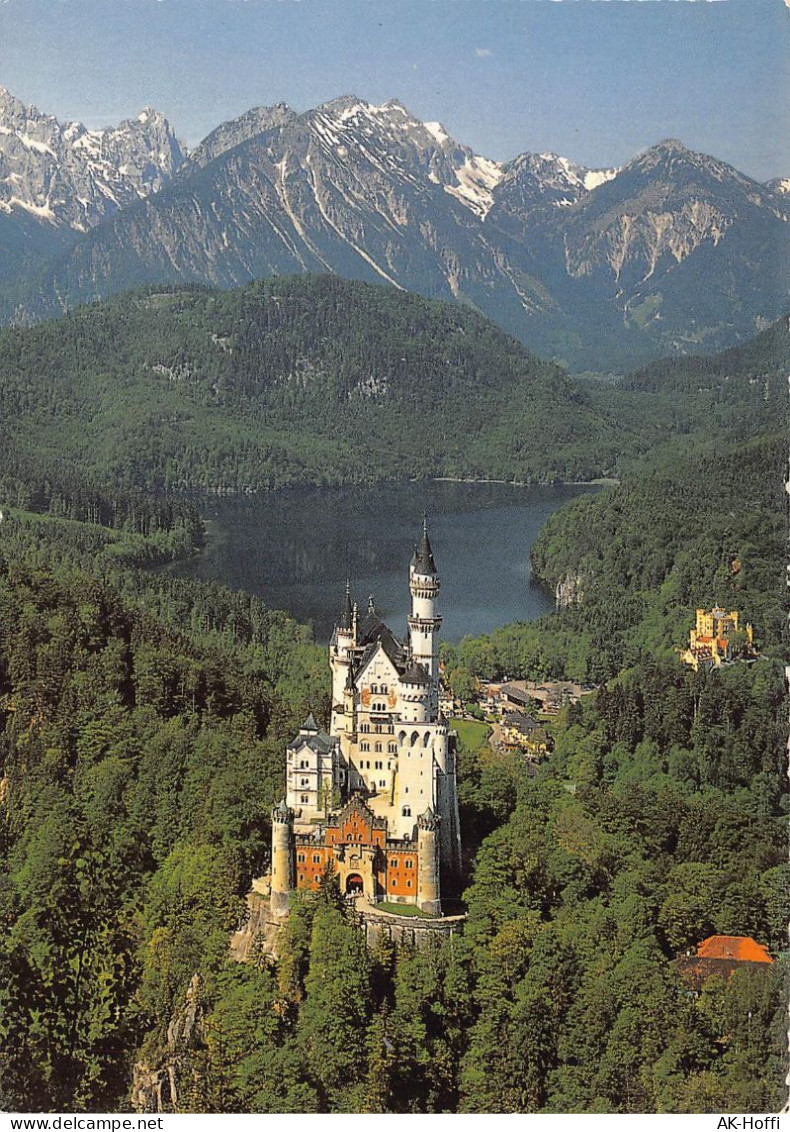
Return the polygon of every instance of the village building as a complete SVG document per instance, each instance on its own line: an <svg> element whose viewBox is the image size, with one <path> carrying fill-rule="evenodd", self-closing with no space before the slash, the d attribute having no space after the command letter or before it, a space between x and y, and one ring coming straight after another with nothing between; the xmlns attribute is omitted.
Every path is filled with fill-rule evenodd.
<svg viewBox="0 0 790 1132"><path fill-rule="evenodd" d="M550 751L550 742L545 727L530 715L520 712L508 712L502 718L502 745L507 749L514 749L523 751L534 757L542 757Z"/></svg>
<svg viewBox="0 0 790 1132"><path fill-rule="evenodd" d="M739 967L758 964L772 964L773 960L765 947L749 937L737 936L714 935L700 943L695 954L690 953L676 960L676 968L683 978L695 991L699 991L708 978L716 975L728 979Z"/></svg>
<svg viewBox="0 0 790 1132"><path fill-rule="evenodd" d="M440 707L439 634L442 619L437 607L440 583L426 523L420 547L416 547L408 570L411 605L406 638L403 642L379 619L372 598L361 615L347 587L342 609L328 649L332 676L332 704L329 731L323 731L311 714L287 749L286 797L272 811L271 905L274 916L286 916L293 889L315 890L329 873L336 876L345 895L362 897L369 906L380 902L412 904L428 916L441 916L443 898L457 893L460 870L460 838L455 761L455 738Z"/></svg>

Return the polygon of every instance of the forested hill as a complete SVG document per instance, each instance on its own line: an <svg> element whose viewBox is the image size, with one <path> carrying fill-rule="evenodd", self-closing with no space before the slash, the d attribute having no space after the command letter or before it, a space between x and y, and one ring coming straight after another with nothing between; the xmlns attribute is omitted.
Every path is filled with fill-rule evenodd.
<svg viewBox="0 0 790 1132"><path fill-rule="evenodd" d="M537 360L524 347L474 312L373 285L345 282L333 277L278 278L228 293L193 289L133 293L76 311L58 322L0 334L2 432L30 457L45 465L63 461L118 487L243 491L305 483L315 484L440 475L513 478L541 482L595 477L612 469L616 448L615 432L559 367Z"/></svg>
<svg viewBox="0 0 790 1132"><path fill-rule="evenodd" d="M726 604L755 625L756 640L765 653L781 656L789 609L785 583L786 503L782 474L787 451L786 431L779 429L771 435L740 444L714 443L697 453L690 451L637 468L610 490L566 504L546 520L531 551L532 575L553 589L564 580L568 606L549 618L505 627L482 639L462 641L456 660L480 676L560 677L597 682L613 678L624 668L661 661L676 665L675 648L686 645L696 607Z"/></svg>
<svg viewBox="0 0 790 1132"><path fill-rule="evenodd" d="M732 399L742 396L744 379L753 383L766 382L765 395L776 393L777 378L785 378L781 392L786 395L786 376L790 369L790 314L777 321L749 341L713 355L688 356L683 358L667 358L654 362L623 379L621 388L637 390L655 390L687 392L691 389L720 391Z"/></svg>
<svg viewBox="0 0 790 1132"><path fill-rule="evenodd" d="M221 962L252 876L261 872L268 848L267 813L282 791L284 746L311 708L326 708L325 653L311 643L308 631L246 594L122 568L102 551L103 527L15 513L0 523L0 1010L0 1108L4 1111L127 1111L132 1063L145 1036L163 1031L191 976L213 957Z"/></svg>

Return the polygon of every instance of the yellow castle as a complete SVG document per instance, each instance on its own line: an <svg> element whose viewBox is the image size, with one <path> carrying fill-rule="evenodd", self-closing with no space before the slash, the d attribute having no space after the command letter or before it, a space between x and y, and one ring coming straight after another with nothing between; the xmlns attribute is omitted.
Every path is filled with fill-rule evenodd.
<svg viewBox="0 0 790 1132"><path fill-rule="evenodd" d="M689 647L681 656L682 661L692 667L697 671L701 665L709 667L718 667L723 663L731 661L734 657L733 650L734 637L739 631L739 611L735 610L728 611L721 607L714 607L711 611L696 609L696 626L690 630L690 640ZM748 622L745 627L745 651L753 652L753 626Z"/></svg>

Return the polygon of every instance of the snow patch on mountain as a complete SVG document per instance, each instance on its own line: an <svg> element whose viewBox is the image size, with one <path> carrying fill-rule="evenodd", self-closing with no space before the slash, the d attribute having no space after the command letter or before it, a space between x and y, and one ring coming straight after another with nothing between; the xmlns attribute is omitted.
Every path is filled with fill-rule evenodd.
<svg viewBox="0 0 790 1132"><path fill-rule="evenodd" d="M493 203L493 190L502 178L502 169L498 164L486 158L471 154L455 172L457 185L445 185L445 191L452 195L468 206L484 220Z"/></svg>
<svg viewBox="0 0 790 1132"><path fill-rule="evenodd" d="M592 191L601 185L614 179L620 171L618 167L609 169L587 169L583 178L584 189Z"/></svg>

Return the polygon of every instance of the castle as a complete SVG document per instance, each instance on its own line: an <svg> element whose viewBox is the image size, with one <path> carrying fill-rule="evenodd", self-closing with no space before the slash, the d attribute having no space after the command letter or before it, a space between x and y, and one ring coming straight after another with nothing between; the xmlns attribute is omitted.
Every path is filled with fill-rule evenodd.
<svg viewBox="0 0 790 1132"><path fill-rule="evenodd" d="M689 631L689 648L681 653L682 662L689 665L696 671L702 666L708 668L716 668L733 660L733 639L739 631L739 612L735 610L728 611L721 607L714 607L710 612L701 608L696 609L696 626ZM754 655L753 626L748 622L745 627L745 638L741 649L748 655Z"/></svg>
<svg viewBox="0 0 790 1132"><path fill-rule="evenodd" d="M311 714L287 749L287 795L272 811L271 912L278 918L286 917L293 889L316 890L328 870L336 875L343 892L370 903L410 904L429 917L442 915L442 897L456 892L460 868L460 839L455 762L455 738L439 708L439 633L442 619L437 610L440 583L425 521L421 544L415 548L408 571L411 602L407 640L402 643L377 616L373 598L362 616L347 587L342 611L328 647L332 678L332 703L329 733L323 732Z"/></svg>

